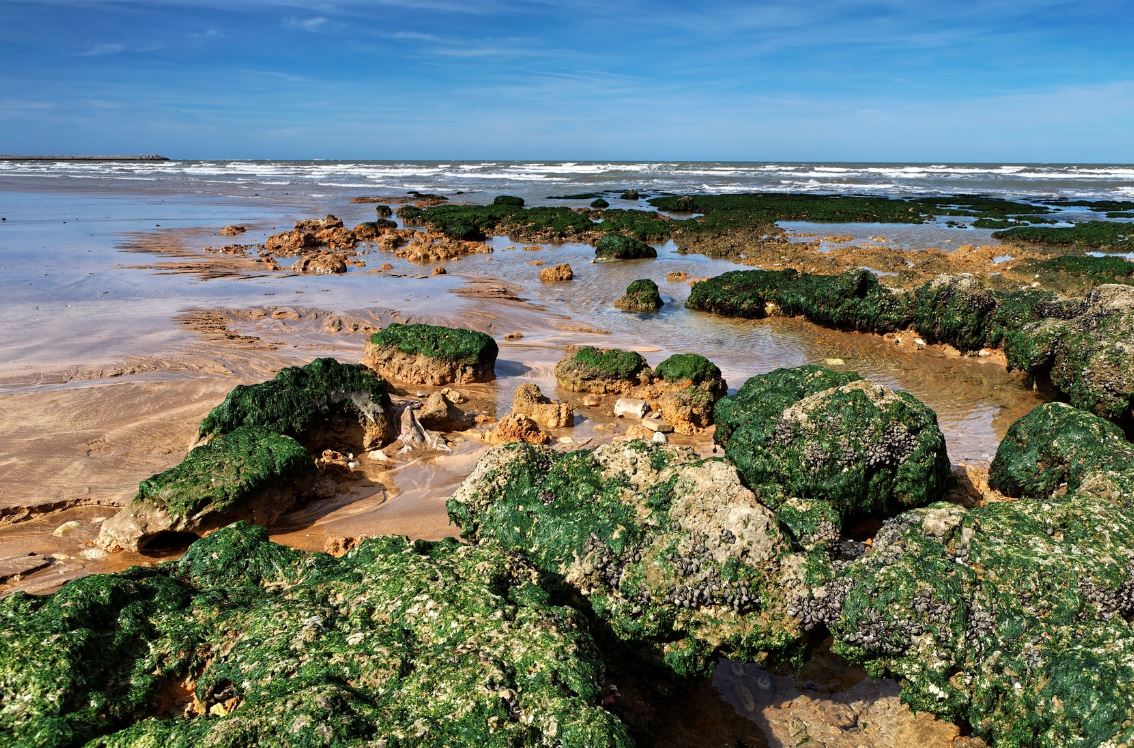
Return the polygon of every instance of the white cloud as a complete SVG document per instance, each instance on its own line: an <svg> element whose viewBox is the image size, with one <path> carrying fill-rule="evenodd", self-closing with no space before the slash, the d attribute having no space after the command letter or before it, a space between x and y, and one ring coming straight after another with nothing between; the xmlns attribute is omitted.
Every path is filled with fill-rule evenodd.
<svg viewBox="0 0 1134 748"><path fill-rule="evenodd" d="M82 56L86 57L93 56L102 56L123 53L126 49L126 45L119 43L100 43L92 46L85 51L77 53L77 56Z"/></svg>
<svg viewBox="0 0 1134 748"><path fill-rule="evenodd" d="M328 20L325 16L318 16L303 19L293 18L287 20L286 24L288 28L310 32L318 32L324 27Z"/></svg>

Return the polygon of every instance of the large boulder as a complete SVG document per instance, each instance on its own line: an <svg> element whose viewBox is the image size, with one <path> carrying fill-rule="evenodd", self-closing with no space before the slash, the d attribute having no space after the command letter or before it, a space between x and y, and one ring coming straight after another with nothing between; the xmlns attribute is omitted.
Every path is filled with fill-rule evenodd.
<svg viewBox="0 0 1134 748"><path fill-rule="evenodd" d="M488 452L447 503L450 518L470 541L520 553L550 579L561 580L571 594L581 595L603 629L635 655L654 663L661 663L678 675L705 674L720 653L759 659L768 654L790 655L798 645L801 629L786 609L804 585L805 568L801 557L792 553L773 516L742 483L727 460L703 460L689 449L651 445L635 440L567 453L526 445L507 445Z"/></svg>
<svg viewBox="0 0 1134 748"><path fill-rule="evenodd" d="M238 385L202 421L199 431L200 438L207 439L231 432L242 426L255 426L293 437L317 453L327 448L350 447L356 450L381 446L394 438L395 429L386 382L361 364L344 364L330 358L320 358L303 367L285 367L272 380L252 385Z"/></svg>
<svg viewBox="0 0 1134 748"><path fill-rule="evenodd" d="M304 497L313 477L314 465L306 449L292 438L255 426L240 426L191 451L180 464L143 481L131 502L118 513L103 523L97 541L99 546L109 550L143 550L163 539L189 534L198 535L241 518L263 525L272 523Z"/></svg>
<svg viewBox="0 0 1134 748"><path fill-rule="evenodd" d="M866 667L874 676L891 675L901 679L903 699L915 709L972 725L973 731L1000 746L1090 746L1130 744L1134 739L1134 479L1129 447L1114 441L1112 426L1094 416L1056 405L1036 410L1013 428L998 453L994 475L1029 498L966 509L950 504L936 504L897 516L882 526L866 555L848 565L830 588L838 604L825 606L836 652ZM1101 438L1099 449L1088 444L1092 435Z"/></svg>
<svg viewBox="0 0 1134 748"><path fill-rule="evenodd" d="M642 392L665 422L673 426L676 432L686 434L697 434L713 425L714 406L727 391L727 385L718 367L705 357L698 354L674 354L663 361L653 370L654 380L649 388L644 388Z"/></svg>
<svg viewBox="0 0 1134 748"><path fill-rule="evenodd" d="M498 346L492 337L484 333L466 329L420 324L407 324L393 323L369 337L364 354L363 363L384 376L394 380L411 383L437 385L485 382L493 379Z"/></svg>
<svg viewBox="0 0 1134 748"><path fill-rule="evenodd" d="M368 539L341 558L295 550L269 542L262 528L237 523L196 542L179 561L75 580L52 595L37 597L16 593L0 600L0 729L7 745L59 747L77 745L183 746L322 745L622 747L632 745L623 723L602 708L603 667L580 614L551 602L533 569L499 550L391 537Z"/></svg>
<svg viewBox="0 0 1134 748"><path fill-rule="evenodd" d="M600 349L588 346L584 346L571 351L557 363L554 372L559 385L568 391L602 394L625 394L635 387L651 381L652 373L645 359L639 353L617 349Z"/></svg>
<svg viewBox="0 0 1134 748"><path fill-rule="evenodd" d="M729 434L725 450L745 481L769 507L777 508L788 496L818 500L831 504L845 524L870 516L887 516L940 499L950 485L950 465L944 438L933 411L907 392L896 392L862 379L806 395L791 403L780 401L780 412L766 405L763 413L754 412ZM796 374L775 372L763 376L772 380L768 389L776 391L777 380L784 379L792 386L801 379ZM803 373L802 381L813 381L814 371Z"/></svg>
<svg viewBox="0 0 1134 748"><path fill-rule="evenodd" d="M618 260L656 258L657 252L652 246L639 239L618 234L608 233L601 237L595 244L595 254L598 259Z"/></svg>
<svg viewBox="0 0 1134 748"><path fill-rule="evenodd" d="M615 301L615 307L622 311L644 313L658 311L664 305L658 287L654 281L647 279L638 279L629 284L624 295Z"/></svg>

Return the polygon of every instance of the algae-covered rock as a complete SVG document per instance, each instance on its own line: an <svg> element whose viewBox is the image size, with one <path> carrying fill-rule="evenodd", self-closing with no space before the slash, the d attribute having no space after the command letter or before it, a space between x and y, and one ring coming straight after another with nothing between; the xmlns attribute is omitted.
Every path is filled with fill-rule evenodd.
<svg viewBox="0 0 1134 748"><path fill-rule="evenodd" d="M523 207L525 203L524 199L518 196L504 195L497 195L494 199L492 204L498 206L519 207Z"/></svg>
<svg viewBox="0 0 1134 748"><path fill-rule="evenodd" d="M654 248L640 239L619 234L610 233L601 237L595 244L595 254L597 258L618 260L652 258L656 258L657 253Z"/></svg>
<svg viewBox="0 0 1134 748"><path fill-rule="evenodd" d="M630 746L624 725L600 706L603 667L579 613L550 603L533 569L499 550L391 537L367 539L341 559L269 543L264 529L238 523L199 541L177 562L75 580L53 595L35 598L18 592L0 600L0 732L10 746L234 746Z"/></svg>
<svg viewBox="0 0 1134 748"><path fill-rule="evenodd" d="M471 541L521 553L551 580L558 580L585 598L588 609L613 638L649 661L660 662L679 675L703 674L712 666L717 652L758 659L768 653L789 654L796 648L801 629L786 609L803 584L799 558L791 554L773 516L739 480L735 469L726 460L701 460L692 450L630 441L567 453L520 444L496 448L483 457L446 505L451 519Z"/></svg>
<svg viewBox="0 0 1134 748"><path fill-rule="evenodd" d="M422 324L407 324L393 323L368 338L363 363L383 375L398 381L431 385L462 384L489 381L493 379L498 347L492 336L472 330Z"/></svg>
<svg viewBox="0 0 1134 748"><path fill-rule="evenodd" d="M294 506L310 485L314 467L307 450L293 438L256 426L242 426L190 451L179 465L142 481L133 500L117 514L102 524L97 543L105 549L138 550L169 534L191 533L196 534L243 518L266 526Z"/></svg>
<svg viewBox="0 0 1134 748"><path fill-rule="evenodd" d="M590 207L597 209L604 209L609 207L609 202L603 198L601 197L595 199L590 203Z"/></svg>
<svg viewBox="0 0 1134 748"><path fill-rule="evenodd" d="M1124 484L1130 500L1134 500L1134 445L1127 441L1121 429L1112 423L1087 412L1062 403L1049 403L1037 407L1010 427L999 447L989 473L989 486L1009 496L1032 498L1049 498L1059 490L1069 493L1077 492L1088 477L1097 480L1104 474Z"/></svg>
<svg viewBox="0 0 1134 748"><path fill-rule="evenodd" d="M1074 307L1064 311L1063 318L1047 318L1027 324L1006 336L1005 347L1009 367L1026 371L1034 375L1045 374L1071 404L1112 420L1127 422L1134 416L1134 286L1110 284L1095 287Z"/></svg>
<svg viewBox="0 0 1134 748"><path fill-rule="evenodd" d="M614 349L600 349L588 346L583 346L570 352L557 363L554 372L560 386L570 391L603 394L624 394L636 386L649 383L652 374L645 359L639 353Z"/></svg>
<svg viewBox="0 0 1134 748"><path fill-rule="evenodd" d="M716 428L715 438L721 444L727 446L732 433L743 424L756 421L770 423L780 415L787 407L812 394L862 379L857 373L836 371L817 365L805 365L787 369L780 369L748 379L735 395L718 400L714 409Z"/></svg>
<svg viewBox="0 0 1134 748"><path fill-rule="evenodd" d="M341 442L367 449L380 446L394 438L394 428L390 399L385 381L361 364L344 364L330 358L320 358L303 367L285 367L271 380L253 385L238 385L202 421L199 431L200 438L208 438L231 432L242 426L255 426L293 437L316 451L336 445L327 442Z"/></svg>
<svg viewBox="0 0 1134 748"><path fill-rule="evenodd" d="M836 276L802 274L790 269L781 271L734 271L694 284L686 304L688 308L732 316L759 319L770 315L803 316L815 323L839 329L885 333L902 329L909 324L908 302L904 295L886 288L873 273L861 269L851 270Z"/></svg>
<svg viewBox="0 0 1134 748"><path fill-rule="evenodd" d="M754 413L729 433L725 450L750 488L769 506L776 508L788 496L826 501L832 505L845 523L867 516L886 516L940 499L949 486L950 470L945 441L933 411L908 393L892 391L863 379L804 396L776 413ZM793 385L801 378L774 373L766 376L776 380L784 377ZM810 371L802 376L803 381L814 381Z"/></svg>
<svg viewBox="0 0 1134 748"><path fill-rule="evenodd" d="M663 420L673 426L678 433L689 434L699 433L713 424L714 405L727 393L727 384L721 375L720 369L703 355L686 353L673 355L660 363L654 370L654 381L648 392L651 404L660 414Z"/></svg>
<svg viewBox="0 0 1134 748"><path fill-rule="evenodd" d="M623 311L644 313L657 311L663 306L663 302L658 287L654 281L647 279L639 279L631 282L627 287L625 294L615 302L615 307Z"/></svg>

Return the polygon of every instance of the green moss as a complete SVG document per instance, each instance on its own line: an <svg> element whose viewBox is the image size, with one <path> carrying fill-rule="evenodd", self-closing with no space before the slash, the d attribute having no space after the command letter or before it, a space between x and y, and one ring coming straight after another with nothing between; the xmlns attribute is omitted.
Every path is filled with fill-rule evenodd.
<svg viewBox="0 0 1134 748"><path fill-rule="evenodd" d="M520 197L507 195L500 195L495 197L492 204L494 205L514 207L524 207L524 199Z"/></svg>
<svg viewBox="0 0 1134 748"><path fill-rule="evenodd" d="M616 349L600 349L588 346L583 346L570 354L556 365L556 375L562 384L567 380L585 382L593 380L616 380L637 382L642 374L649 371L647 363L641 355L635 352Z"/></svg>
<svg viewBox="0 0 1134 748"><path fill-rule="evenodd" d="M880 284L876 276L866 270L852 270L837 276L802 274L790 269L782 271L733 271L695 284L686 303L687 308L733 316L759 319L765 317L771 308L784 315L805 317L815 323L839 329L880 332L888 332L902 329L909 324L908 303L902 294L893 292Z"/></svg>
<svg viewBox="0 0 1134 748"><path fill-rule="evenodd" d="M658 287L651 279L639 279L629 283L624 296L616 301L616 307L624 311L633 312L653 312L659 310L664 305Z"/></svg>
<svg viewBox="0 0 1134 748"><path fill-rule="evenodd" d="M494 363L498 354L498 346L492 337L484 333L467 329L421 324L392 323L368 338L372 344L382 347L394 347L404 353L421 355L453 363L472 365Z"/></svg>
<svg viewBox="0 0 1134 748"><path fill-rule="evenodd" d="M1062 256L1034 262L1031 266L1043 277L1053 274L1062 274L1076 276L1092 283L1134 283L1134 263L1118 256L1095 257L1091 256Z"/></svg>
<svg viewBox="0 0 1134 748"><path fill-rule="evenodd" d="M598 197L590 203L590 207L598 209L605 209L609 207L609 202L602 197Z"/></svg>
<svg viewBox="0 0 1134 748"><path fill-rule="evenodd" d="M788 220L827 222L924 223L928 212L922 207L907 201L881 197L767 193L754 194L666 196L650 199L650 204L661 210L680 212L702 212L707 220L696 219L690 226L751 225L755 223Z"/></svg>
<svg viewBox="0 0 1134 748"><path fill-rule="evenodd" d="M993 222L997 219L1003 220L1012 217L1018 218L1022 216L1035 217L1028 214L1038 214L1051 213L1051 209L1042 206L1008 200L1003 198L980 195L955 195L943 197L919 198L910 201L924 207L939 216L973 216L988 222ZM977 220L973 225L979 225L982 220Z"/></svg>
<svg viewBox="0 0 1134 748"><path fill-rule="evenodd" d="M669 238L673 230L673 222L653 211L637 210L607 209L602 216L602 222L596 225L595 229L605 233L612 233L624 235L643 241L661 242Z"/></svg>
<svg viewBox="0 0 1134 748"><path fill-rule="evenodd" d="M18 593L0 601L0 730L12 746L131 745L296 746L386 744L390 746L630 746L625 727L598 705L602 692L602 666L581 618L573 610L552 605L530 568L494 549L383 538L370 539L340 560L270 544L263 529L237 523L195 543L179 562L74 581L54 595L36 599ZM195 699L209 714L181 717L181 707ZM176 700L183 681L192 691Z"/></svg>
<svg viewBox="0 0 1134 748"><path fill-rule="evenodd" d="M1130 490L1134 491L1134 445L1127 441L1121 429L1106 420L1082 410L1060 403L1040 405L1011 426L1000 444L990 470L989 485L1009 496L1039 499L1050 498L1063 486L1067 492L1077 493L1086 477L1107 470L1116 471L1126 477Z"/></svg>
<svg viewBox="0 0 1134 748"><path fill-rule="evenodd" d="M595 255L601 259L631 259L654 258L658 255L654 248L639 239L618 234L605 234L595 244Z"/></svg>
<svg viewBox="0 0 1134 748"><path fill-rule="evenodd" d="M1037 244L1070 246L1126 248L1134 245L1134 224L1121 222L1089 221L1076 224L1071 227L1054 228L1048 227L1023 227L994 232L993 237L1003 240Z"/></svg>
<svg viewBox="0 0 1134 748"><path fill-rule="evenodd" d="M490 451L447 503L450 517L469 540L521 553L553 582L582 597L593 618L613 646L680 676L699 676L711 671L717 652L755 658L766 653L789 655L797 651L799 632L785 612L790 584L779 582L778 559L787 550L769 512L741 487L732 467L720 460L703 461L690 451L633 441L565 454L529 445L510 445Z"/></svg>
<svg viewBox="0 0 1134 748"><path fill-rule="evenodd" d="M710 382L721 379L721 370L708 359L702 355L690 353L672 355L663 361L654 369L654 373L662 379L671 382L691 381L695 384Z"/></svg>
<svg viewBox="0 0 1134 748"><path fill-rule="evenodd" d="M725 450L750 488L768 505L776 509L785 495L829 502L846 523L867 516L886 516L940 499L950 484L950 467L944 438L933 411L907 392L892 392L868 382L858 381L811 395L770 418L754 417L742 422L729 434Z"/></svg>
<svg viewBox="0 0 1134 748"><path fill-rule="evenodd" d="M134 500L160 507L176 517L192 516L208 508L212 511L223 512L237 507L252 496L274 488L300 482L313 468L307 450L292 438L256 426L242 426L217 438L207 444L193 449L180 464L141 482Z"/></svg>
<svg viewBox="0 0 1134 748"><path fill-rule="evenodd" d="M1020 221L1012 220L993 219L985 218L981 218L973 221L972 225L974 228L999 230L1012 228L1027 225L1026 223Z"/></svg>
<svg viewBox="0 0 1134 748"><path fill-rule="evenodd" d="M294 437L303 441L316 432L331 429L337 419L353 420L365 427L387 419L391 403L386 382L362 364L344 364L330 358L320 358L303 367L285 367L272 380L254 385L239 385L230 392L222 403L211 411L202 422L199 431L201 438L228 433L242 426L254 426Z"/></svg>
<svg viewBox="0 0 1134 748"><path fill-rule="evenodd" d="M832 370L818 365L807 365L798 367L777 369L768 373L752 377L732 396L724 398L717 402L713 412L716 425L715 439L719 443L727 446L732 433L743 424L764 423L770 426L787 407L812 394L861 380L857 373Z"/></svg>

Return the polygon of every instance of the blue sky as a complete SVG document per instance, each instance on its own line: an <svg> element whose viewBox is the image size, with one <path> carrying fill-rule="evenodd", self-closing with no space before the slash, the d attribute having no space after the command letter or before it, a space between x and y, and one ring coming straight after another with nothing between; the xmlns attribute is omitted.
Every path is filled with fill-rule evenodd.
<svg viewBox="0 0 1134 748"><path fill-rule="evenodd" d="M1128 0L971 0L967 2L917 2L913 0L782 0L735 2L373 0L0 0L0 152L158 152L181 158L331 158L982 161L1134 162L1134 4Z"/></svg>

